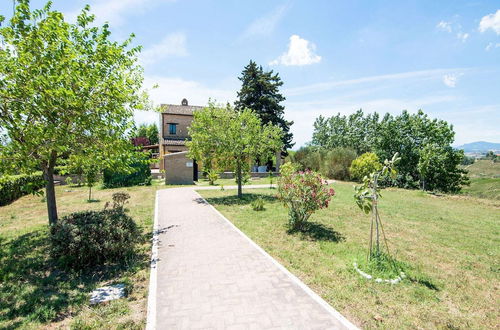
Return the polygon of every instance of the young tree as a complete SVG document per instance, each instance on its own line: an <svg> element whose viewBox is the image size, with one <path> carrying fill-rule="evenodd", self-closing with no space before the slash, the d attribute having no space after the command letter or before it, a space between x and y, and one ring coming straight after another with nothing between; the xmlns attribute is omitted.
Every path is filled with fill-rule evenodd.
<svg viewBox="0 0 500 330"><path fill-rule="evenodd" d="M282 132L279 127L269 124L263 125L258 116L251 109L244 109L236 112L229 104L224 109L211 103L207 107L194 113L194 118L188 130L192 140L187 142L190 156L204 164L210 164L211 168L230 168L234 170L238 187L238 197L242 198L242 183L244 174L249 171L249 162L258 157L271 157L274 153L282 148L281 136Z"/></svg>
<svg viewBox="0 0 500 330"><path fill-rule="evenodd" d="M148 105L146 93L140 92L143 78L142 70L137 61L138 47L130 48L132 37L121 43L111 41L109 26L91 27L94 18L87 5L78 17L75 25L65 22L63 14L51 9L51 1L39 10L31 10L29 0L19 0L9 24L0 29L0 126L6 131L10 143L0 149L1 160L12 171L27 172L37 168L43 171L46 181L46 195L49 223L53 225L58 219L53 179L54 167L60 155L78 154L90 146L109 153L118 154L129 151L129 142L122 137L130 127L133 109L144 109L143 105Z"/></svg>
<svg viewBox="0 0 500 330"><path fill-rule="evenodd" d="M284 106L280 105L280 102L284 101L285 97L280 93L279 88L284 84L278 74L271 71L264 71L262 66L258 66L252 59L249 64L244 69L241 75L238 79L243 83L241 89L237 94L238 99L235 103L235 108L240 111L246 108L252 109L260 118L262 123L266 124L270 123L281 128L283 132L282 139L284 150L290 149L294 144L292 142L293 135L290 131L290 126L294 123L284 119Z"/></svg>

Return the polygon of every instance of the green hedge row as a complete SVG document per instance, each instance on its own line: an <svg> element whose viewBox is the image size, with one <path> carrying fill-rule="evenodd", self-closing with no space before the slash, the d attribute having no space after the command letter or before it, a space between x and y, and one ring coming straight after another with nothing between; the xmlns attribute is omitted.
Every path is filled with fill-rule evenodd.
<svg viewBox="0 0 500 330"><path fill-rule="evenodd" d="M25 195L35 192L44 187L45 187L45 180L41 171L33 174L26 174L10 176L4 176L0 177L0 206L6 205Z"/></svg>
<svg viewBox="0 0 500 330"><path fill-rule="evenodd" d="M139 185L151 185L151 170L148 163L141 161L139 161L130 165L132 169L130 172L121 171L117 171L108 169L104 170L103 175L103 188L110 188L125 187Z"/></svg>

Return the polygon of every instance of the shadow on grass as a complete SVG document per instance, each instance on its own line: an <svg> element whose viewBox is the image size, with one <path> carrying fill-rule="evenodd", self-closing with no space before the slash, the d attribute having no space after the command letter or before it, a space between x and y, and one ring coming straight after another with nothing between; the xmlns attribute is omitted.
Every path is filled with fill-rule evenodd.
<svg viewBox="0 0 500 330"><path fill-rule="evenodd" d="M0 238L0 328L16 328L30 322L39 322L43 323L62 320L75 311L77 306L88 303L89 292L95 288L99 282L119 280L121 276L134 273L139 270L149 266L148 254L140 253L123 264L103 266L82 272L66 271L58 268L56 262L49 257L49 241L47 230L38 230L9 240Z"/></svg>
<svg viewBox="0 0 500 330"><path fill-rule="evenodd" d="M238 198L236 194L228 196L220 197L216 197L204 198L208 203L214 205L224 205L228 206L239 205L249 205L253 201L261 197L265 202L274 202L278 199L272 195L252 193L247 193L243 194L242 198ZM195 201L200 204L205 204L202 198L196 198Z"/></svg>
<svg viewBox="0 0 500 330"><path fill-rule="evenodd" d="M294 230L290 229L286 232L293 235L299 235L301 239L305 239L315 241L323 241L338 242L345 241L345 236L339 232L335 231L329 227L319 223L312 222L308 222L304 224L302 229L298 229Z"/></svg>

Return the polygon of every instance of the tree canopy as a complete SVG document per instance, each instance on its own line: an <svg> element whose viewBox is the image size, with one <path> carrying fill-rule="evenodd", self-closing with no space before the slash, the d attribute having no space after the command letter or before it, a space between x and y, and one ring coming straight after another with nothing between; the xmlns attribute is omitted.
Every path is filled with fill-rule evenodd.
<svg viewBox="0 0 500 330"><path fill-rule="evenodd" d="M381 159L390 159L394 154L398 153L402 159L397 163L398 176L389 183L406 188L417 188L423 178L417 167L421 156L421 151L428 145L432 145L446 153L449 159L459 159L458 164L453 168L447 166L447 171L456 183L446 182L446 187L438 184L435 189L446 191L450 188L461 184L462 180L452 173L459 173L458 168L463 155L450 147L454 140L454 134L453 126L442 120L436 119L431 119L421 110L414 114L404 111L399 115L385 114L381 120L378 113L365 115L362 110L358 111L348 116L342 116L338 114L329 118L319 117L315 120L312 145L322 148L346 147L355 149L358 153L373 152Z"/></svg>
<svg viewBox="0 0 500 330"><path fill-rule="evenodd" d="M140 125L133 131L132 136L134 138L147 138L147 142L152 145L160 143L159 142L159 132L158 127L156 124L152 123L153 124L142 124Z"/></svg>
<svg viewBox="0 0 500 330"><path fill-rule="evenodd" d="M28 0L19 0L13 16L6 26L0 28L0 125L6 133L8 142L1 147L0 154L3 168L13 172L28 172L38 168L43 171L47 183L46 194L49 221L52 225L58 220L53 179L53 172L57 159L63 155L84 154L87 149L92 148L92 155L98 152L103 155L102 159L111 162L115 159L114 155L125 153L132 149L130 143L124 137L131 124L133 109L142 109L149 104L145 93L140 91L143 79L142 69L138 64L137 57L140 47L131 47L132 36L120 44L110 39L111 32L107 23L100 27L91 26L94 19L86 5L74 25L65 21L62 13L52 9L50 1L41 9L33 10Z"/></svg>
<svg viewBox="0 0 500 330"><path fill-rule="evenodd" d="M235 103L235 107L238 111L247 108L252 109L260 118L264 124L270 123L281 128L283 132L282 139L284 150L291 148L294 144L292 142L293 135L290 131L290 127L294 121L287 121L284 117L284 106L280 104L286 98L280 93L279 88L284 84L278 74L271 71L264 71L262 66L258 66L252 59L249 64L245 66L240 77L238 79L242 82L242 86L240 90L237 94L238 99Z"/></svg>
<svg viewBox="0 0 500 330"><path fill-rule="evenodd" d="M263 125L256 113L247 108L237 111L229 105L220 108L211 102L207 107L194 113L194 118L189 128L191 140L187 142L190 157L202 162L205 169L222 169L229 168L234 170L238 185L238 196L242 197L242 179L244 174L250 170L250 164L256 157L270 157L282 148L282 132L280 128L269 123Z"/></svg>

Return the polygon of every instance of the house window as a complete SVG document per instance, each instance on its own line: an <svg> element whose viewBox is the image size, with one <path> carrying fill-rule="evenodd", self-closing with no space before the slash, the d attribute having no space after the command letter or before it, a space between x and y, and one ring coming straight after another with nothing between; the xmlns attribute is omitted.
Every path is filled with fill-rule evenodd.
<svg viewBox="0 0 500 330"><path fill-rule="evenodd" d="M170 123L169 125L168 123L169 127L169 134L172 135L176 135L176 130L177 124Z"/></svg>

